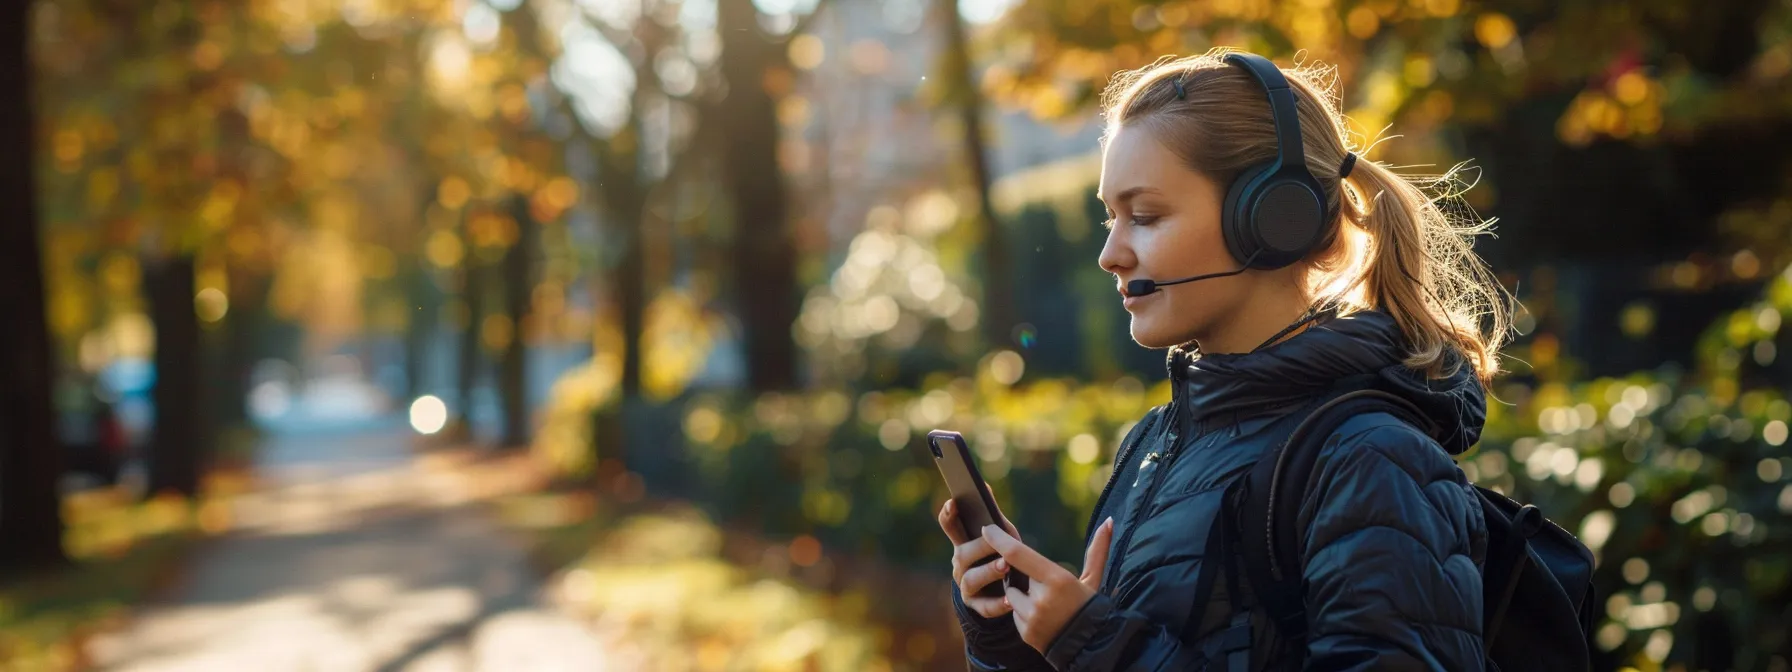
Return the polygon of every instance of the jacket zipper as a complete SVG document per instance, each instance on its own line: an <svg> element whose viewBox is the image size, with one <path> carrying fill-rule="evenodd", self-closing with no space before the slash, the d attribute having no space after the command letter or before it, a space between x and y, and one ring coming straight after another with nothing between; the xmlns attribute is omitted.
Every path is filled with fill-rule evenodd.
<svg viewBox="0 0 1792 672"><path fill-rule="evenodd" d="M1156 420L1146 425L1141 432L1130 445L1123 446L1116 456L1115 466L1097 499L1088 524L1084 543L1085 549L1092 540L1101 514L1120 475L1133 452L1149 438L1148 434L1155 429L1158 422L1162 422L1165 416L1173 417L1180 397L1180 385L1176 373L1178 367L1187 366L1180 357L1172 356L1167 372L1172 381L1172 400Z"/></svg>
<svg viewBox="0 0 1792 672"><path fill-rule="evenodd" d="M1116 458L1115 466L1097 500L1088 525L1084 544L1086 548L1091 541L1103 509L1120 475L1124 470L1124 466L1139 446L1147 440L1146 434L1155 429L1156 423L1162 421L1162 413L1157 420L1152 422L1145 427L1140 435L1136 436L1133 442L1122 447ZM1165 415L1171 409L1166 406Z"/></svg>
<svg viewBox="0 0 1792 672"><path fill-rule="evenodd" d="M1139 507L1135 512L1135 517L1143 515L1149 508L1164 480L1164 476L1174 459L1181 451L1176 449L1183 438L1182 433L1185 418L1182 407L1185 402L1180 380L1172 386L1173 399L1165 414L1169 416L1164 429L1159 435L1168 435L1161 453L1147 454L1146 459L1155 459L1159 462L1154 467L1153 477L1139 502ZM1115 548L1115 553L1108 563L1111 568L1119 568L1127 553L1128 546L1139 521L1129 520ZM1098 592L1108 592L1117 581L1119 571L1108 571L1104 568L1103 585L1099 587ZM1141 475L1145 467L1141 464Z"/></svg>

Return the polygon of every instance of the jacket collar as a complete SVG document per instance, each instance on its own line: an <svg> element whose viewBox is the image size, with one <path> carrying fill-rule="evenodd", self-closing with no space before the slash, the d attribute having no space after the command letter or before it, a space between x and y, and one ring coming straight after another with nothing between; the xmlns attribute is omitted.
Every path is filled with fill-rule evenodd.
<svg viewBox="0 0 1792 672"><path fill-rule="evenodd" d="M1202 354L1193 348L1174 347L1167 356L1175 408L1201 429L1242 421L1249 418L1283 412L1353 378L1397 394L1416 404L1438 423L1440 435L1433 436L1449 451L1457 454L1477 441L1485 418L1485 397L1469 366L1458 366L1450 376L1432 380L1404 365L1405 339L1396 322L1384 310L1372 309L1319 319L1313 326L1281 342L1253 352L1233 354Z"/></svg>

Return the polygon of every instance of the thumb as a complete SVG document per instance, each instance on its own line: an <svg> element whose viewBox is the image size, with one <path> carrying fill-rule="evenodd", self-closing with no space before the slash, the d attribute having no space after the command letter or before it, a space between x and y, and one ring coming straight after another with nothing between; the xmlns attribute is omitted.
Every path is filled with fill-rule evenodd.
<svg viewBox="0 0 1792 672"><path fill-rule="evenodd" d="M1092 590L1099 590L1102 583L1111 543L1113 526L1113 520L1110 516L1095 533L1085 554L1085 559L1081 581Z"/></svg>

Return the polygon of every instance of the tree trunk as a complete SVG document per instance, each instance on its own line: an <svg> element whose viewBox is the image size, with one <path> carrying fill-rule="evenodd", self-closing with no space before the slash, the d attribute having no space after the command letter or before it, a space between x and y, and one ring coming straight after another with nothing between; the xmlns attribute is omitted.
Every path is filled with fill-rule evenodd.
<svg viewBox="0 0 1792 672"><path fill-rule="evenodd" d="M983 125L983 99L976 83L966 31L959 12L959 0L936 0L935 11L946 35L944 72L948 94L945 102L955 108L960 117L963 136L963 146L976 188L982 249L984 297L981 314L987 342L992 348L1013 344L1012 331L1017 322L1013 289L1013 270L1009 261L1006 237L992 203L991 187L993 178L989 162Z"/></svg>
<svg viewBox="0 0 1792 672"><path fill-rule="evenodd" d="M155 408L155 419L148 462L149 494L172 492L190 497L197 495L202 461L207 452L204 443L208 437L203 420L200 349L200 328L195 310L195 265L193 256L183 254L146 264L144 284L155 334L153 403Z"/></svg>
<svg viewBox="0 0 1792 672"><path fill-rule="evenodd" d="M218 427L235 427L248 424L251 418L248 407L251 379L255 363L263 351L268 315L266 305L273 278L259 273L245 272L233 276L229 285L231 290L225 319L221 358L218 363L221 369L215 396Z"/></svg>
<svg viewBox="0 0 1792 672"><path fill-rule="evenodd" d="M606 220L615 229L623 247L611 284L618 307L623 342L620 380L617 400L599 410L594 419L594 457L599 468L596 477L601 487L611 485L609 479L625 469L628 453L625 410L642 394L642 348L647 300L644 231L649 185L641 178L640 117L638 110L642 96L636 95L634 117L629 125L609 139L595 141L592 148L601 168L599 189L603 197ZM645 81L652 71L644 64L636 64L637 81Z"/></svg>
<svg viewBox="0 0 1792 672"><path fill-rule="evenodd" d="M227 255L227 309L221 334L214 333L213 344L220 335L224 341L206 349L215 355L207 364L219 372L217 384L210 386L212 401L208 407L219 429L232 429L248 425L251 417L248 406L252 369L263 352L266 326L268 321L267 301L273 282L271 268L236 255ZM250 186L249 147L254 142L247 115L233 108L226 108L216 118L219 137L217 174L221 180L245 187ZM237 211L235 227L246 228L263 226L265 205L256 199L247 199Z"/></svg>
<svg viewBox="0 0 1792 672"><path fill-rule="evenodd" d="M429 387L424 384L429 370L430 346L434 338L440 317L440 295L432 276L428 260L417 258L409 265L406 289L410 299L407 312L405 367L405 404L429 392Z"/></svg>
<svg viewBox="0 0 1792 672"><path fill-rule="evenodd" d="M458 411L452 434L456 439L469 439L472 435L470 418L472 414L473 396L482 359L481 328L484 315L485 289L484 275L468 224L471 219L471 212L463 215L462 238L466 243L462 267L461 296L466 317L459 344L457 395Z"/></svg>
<svg viewBox="0 0 1792 672"><path fill-rule="evenodd" d="M6 225L0 227L0 282L0 320L8 326L0 331L0 446L0 541L0 575L54 567L67 562L61 546L63 527L57 484L63 471L64 448L56 433L52 393L52 357L35 199L33 141L27 30L28 2L10 2L0 16L0 93L0 153L13 158L0 162L0 208L4 208Z"/></svg>
<svg viewBox="0 0 1792 672"><path fill-rule="evenodd" d="M798 316L799 302L795 273L795 250L789 222L789 203L777 155L780 133L773 94L766 87L768 73L789 69L782 52L763 36L753 0L718 0L718 26L721 37L721 67L728 93L715 115L726 142L724 154L725 177L734 205L734 256L735 290L744 331L750 389L756 391L787 390L797 387L797 352L791 329Z"/></svg>
<svg viewBox="0 0 1792 672"><path fill-rule="evenodd" d="M642 391L642 365L643 335L645 324L646 295L642 237L637 216L627 243L629 252L618 271L621 317L624 353L621 381L621 397L630 398L639 396Z"/></svg>
<svg viewBox="0 0 1792 672"><path fill-rule="evenodd" d="M636 123L613 139L598 151L603 160L603 187L608 219L617 230L623 246L620 263L615 271L614 284L619 311L624 348L620 384L620 397L627 399L639 396L642 385L642 339L647 301L644 232L648 188L640 178L640 156L638 141L640 126Z"/></svg>
<svg viewBox="0 0 1792 672"><path fill-rule="evenodd" d="M517 225L517 238L507 251L504 260L506 308L511 326L511 335L501 359L498 384L505 427L500 446L510 448L528 445L530 437L527 391L526 361L527 347L525 328L534 287L532 265L539 226L530 211L527 197L518 193L511 198L511 214Z"/></svg>
<svg viewBox="0 0 1792 672"><path fill-rule="evenodd" d="M627 181L631 186L626 194L617 193L616 224L624 229L624 256L616 272L623 344L623 358L619 393L615 402L600 412L594 437L599 441L596 458L601 469L606 450L617 460L617 476L635 464L629 459L634 445L627 425L632 419L629 414L642 396L645 314L647 303L645 248L646 186L637 179ZM632 167L638 165L639 152L627 153L619 169L630 169L629 175L639 175ZM614 481L606 483L600 480L600 485L613 485Z"/></svg>
<svg viewBox="0 0 1792 672"><path fill-rule="evenodd" d="M407 270L405 290L408 298L405 343L405 401L406 406L413 400L431 391L423 382L431 368L429 355L439 327L442 296L434 275L434 267L426 254L408 255L403 267ZM427 232L429 227L421 221L438 198L436 182L422 189L418 209L420 230ZM414 239L408 244L422 249L427 235Z"/></svg>

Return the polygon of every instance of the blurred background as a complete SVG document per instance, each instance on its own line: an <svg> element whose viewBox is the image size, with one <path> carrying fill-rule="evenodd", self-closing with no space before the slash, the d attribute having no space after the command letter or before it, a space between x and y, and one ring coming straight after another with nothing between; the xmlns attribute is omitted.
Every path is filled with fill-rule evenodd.
<svg viewBox="0 0 1792 672"><path fill-rule="evenodd" d="M1333 66L1343 105L1376 159L1430 174L1471 159L1476 186L1451 202L1500 220L1477 248L1524 304L1482 444L1459 461L1471 478L1539 506L1597 552L1599 670L1788 670L1792 618L1792 492L1787 449L1792 367L1776 356L1792 288L1792 3L1764 0L249 0L12 0L1 17L0 203L0 634L0 669L307 669L950 670L964 666L947 586L949 546L932 517L944 495L921 438L933 427L966 433L1007 511L1031 544L1072 565L1120 435L1168 394L1161 353L1136 347L1097 255L1101 242L1095 98L1114 72L1223 44Z"/></svg>

